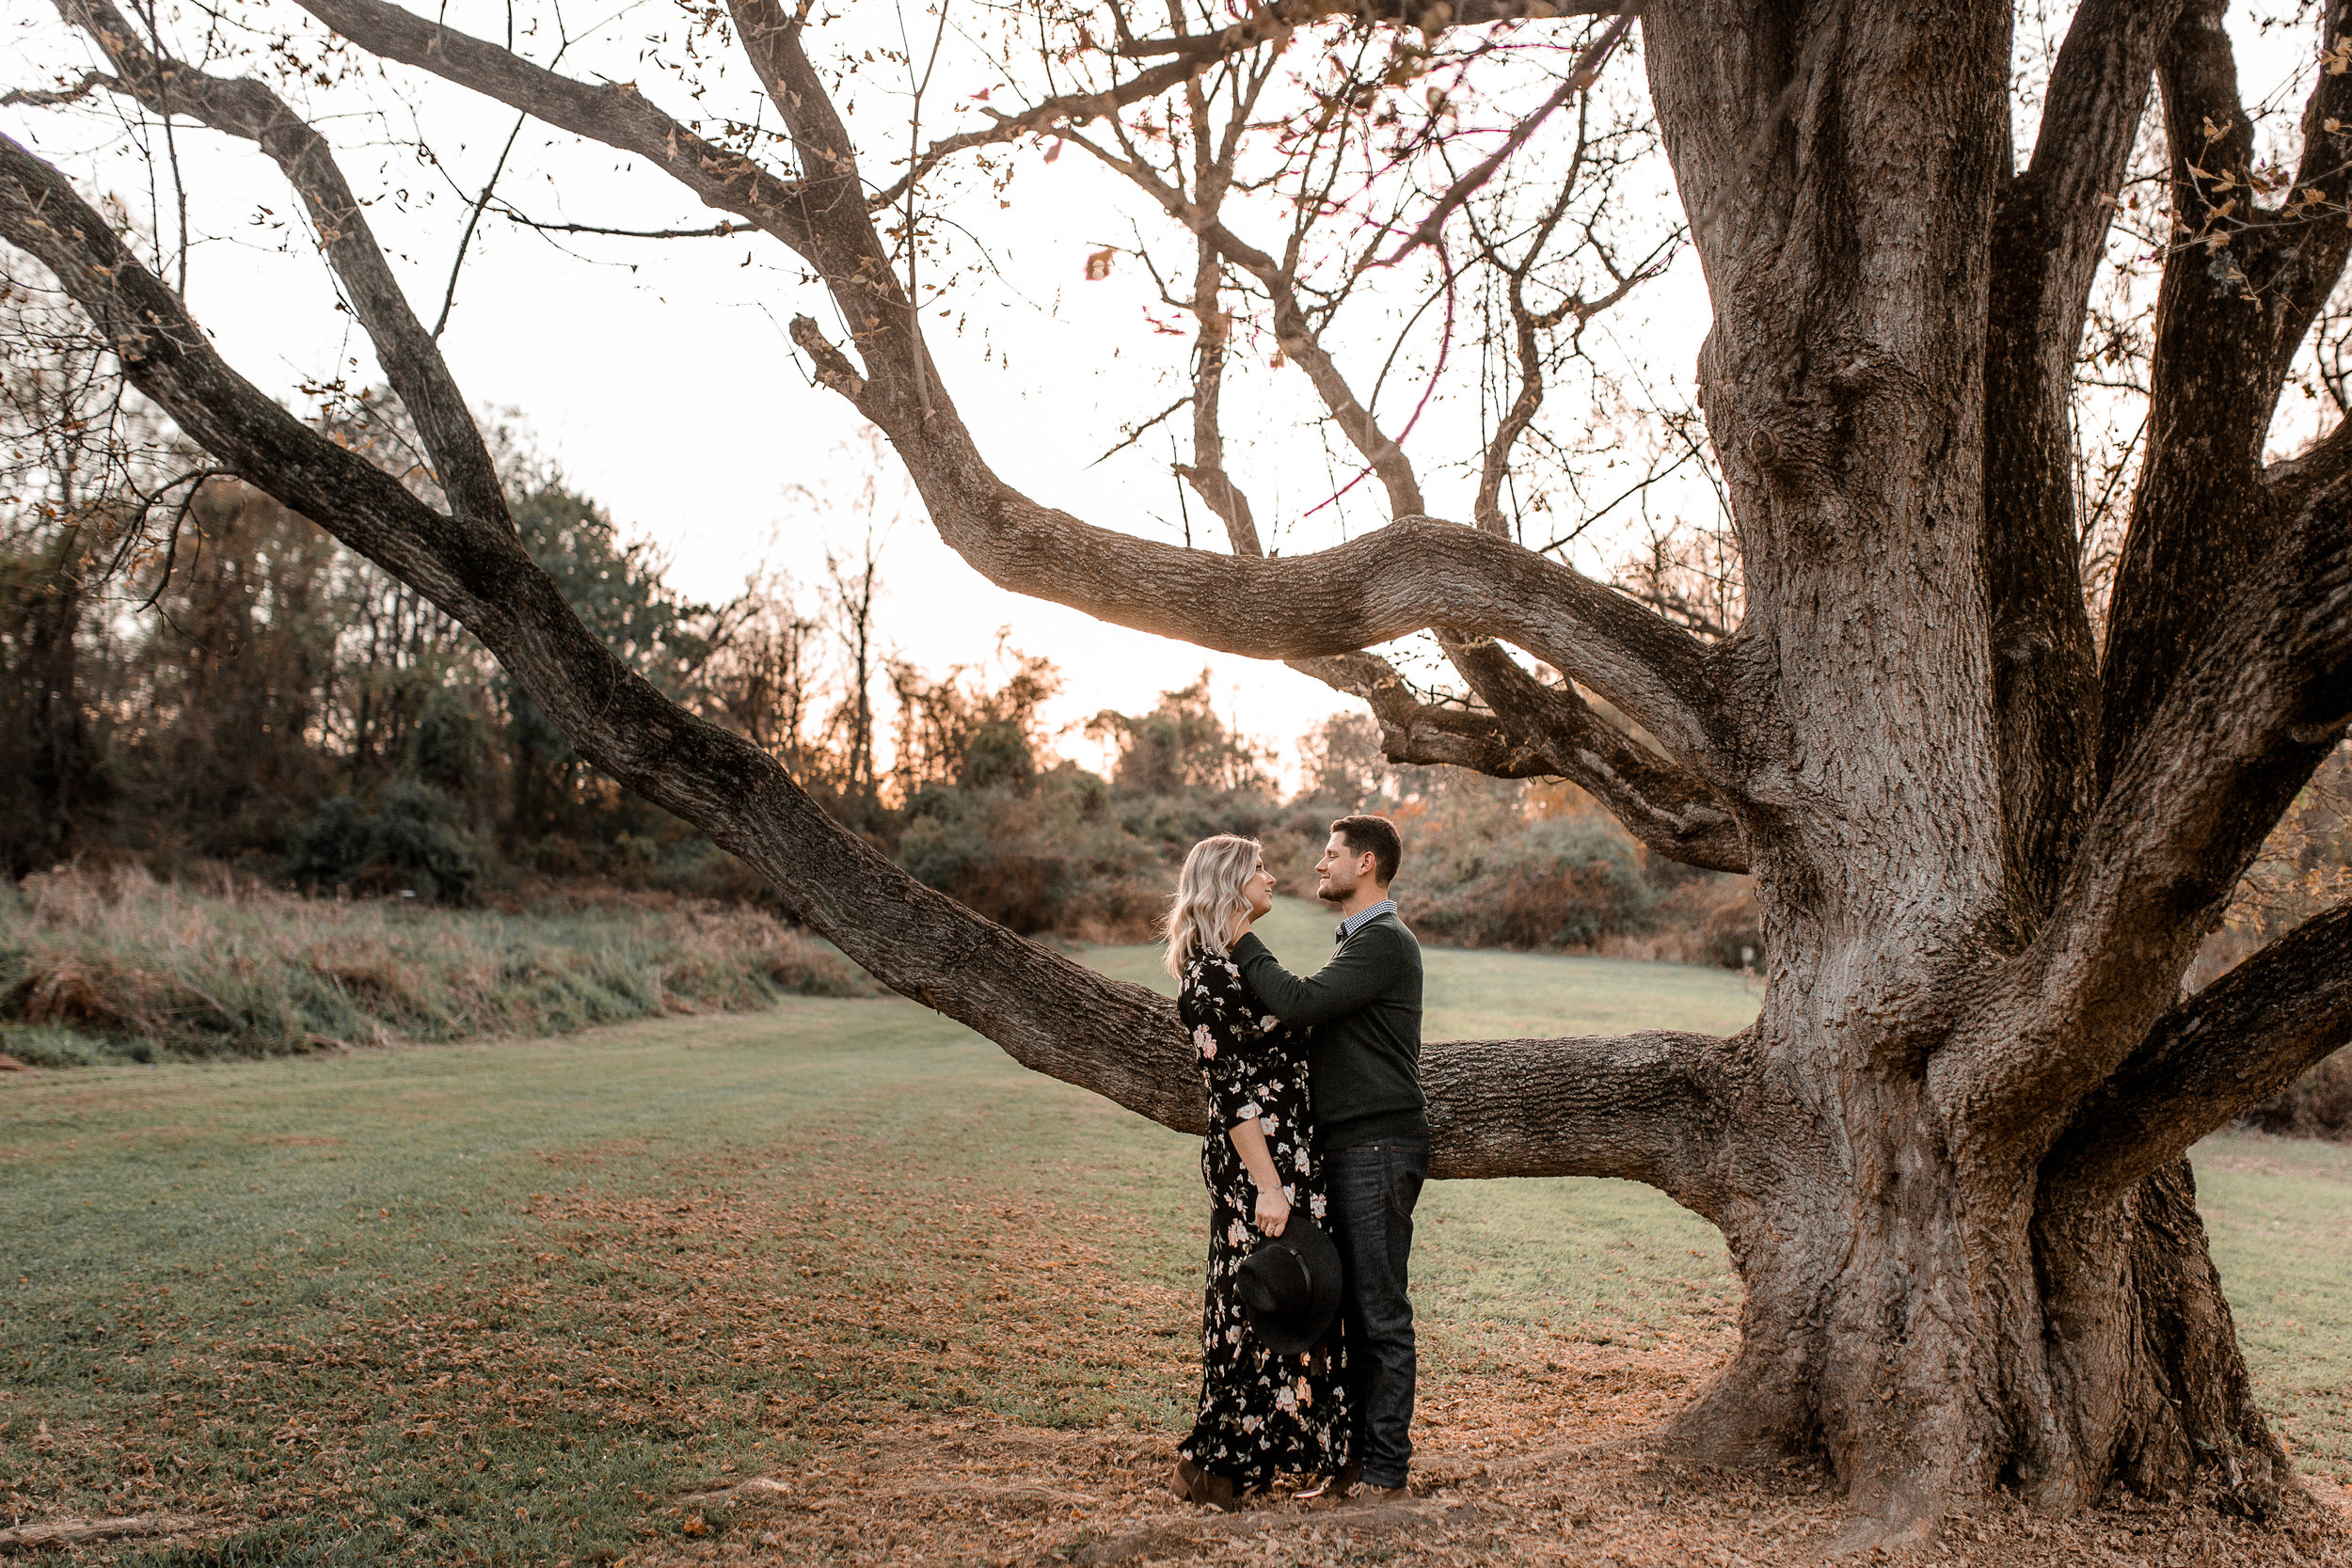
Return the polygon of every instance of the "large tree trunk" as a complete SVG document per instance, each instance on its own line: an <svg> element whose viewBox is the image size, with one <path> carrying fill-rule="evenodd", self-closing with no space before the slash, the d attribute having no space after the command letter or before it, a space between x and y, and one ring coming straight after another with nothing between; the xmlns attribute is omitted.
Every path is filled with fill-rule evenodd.
<svg viewBox="0 0 2352 1568"><path fill-rule="evenodd" d="M2010 1484L2053 1511L2097 1502L2114 1483L2153 1497L2208 1489L2233 1511L2265 1517L2293 1473L2256 1404L2199 1218L2186 1161L2144 1180L2120 1202L2073 1208L1992 1182L1933 1136L1888 1137L1888 1125L1919 1125L1916 1116L1890 1118L1846 1160L1825 1143L1801 1170L1781 1165L1725 1227L1746 1291L1736 1357L1675 1425L1674 1439L1692 1456L1718 1464L1819 1455L1845 1481L1855 1502L1898 1528L1931 1518L1956 1501Z"/></svg>
<svg viewBox="0 0 2352 1568"><path fill-rule="evenodd" d="M2070 560L2054 594L2012 558L2007 579L1987 571L1987 538L2069 536L2072 507L2042 437L2010 436L1999 474L1985 467L1995 203L2009 178L2006 91L1988 64L2009 58L2008 8L1963 4L1786 12L1777 24L1741 24L1744 8L1676 3L1645 12L1652 88L1718 313L1700 363L1704 409L1729 486L1747 575L1750 618L1717 659L1748 723L1714 776L1736 801L1770 933L1769 986L1756 1040L1764 1068L1734 1119L1756 1142L1723 1225L1748 1290L1739 1356L1677 1429L1693 1449L1717 1458L1818 1450L1874 1513L1909 1520L2010 1481L2052 1507L2095 1501L2113 1480L2161 1493L2207 1473L2248 1509L2264 1511L2287 1473L2253 1403L2193 1206L2185 1162L2115 1196L2044 1184L2041 1168L2053 1129L1929 1064L2010 1048L1999 974L2046 921L2081 831L2083 745L2034 717L2034 705L2079 714L2090 665ZM1995 668L1995 621L2031 595L2068 658L2027 680ZM2031 424L2070 385L2034 341L1999 370L2004 429ZM2194 938L2175 915L2129 933L2138 957L2176 975ZM2167 999L2161 984L2118 999L2149 1022ZM2144 97L2153 33L2128 43ZM2010 299L2026 339L2050 304ZM2110 130L2098 156L2119 166L2122 143ZM2010 245L2013 267L2036 264L2030 246ZM2110 115L2129 130L2137 96Z"/></svg>
<svg viewBox="0 0 2352 1568"><path fill-rule="evenodd" d="M2185 1158L2142 1180L2120 1202L2077 1204L2045 1193L2033 1232L2037 1287L2042 1300L2057 1409L2074 1462L2043 1481L2069 1497L2093 1497L2108 1474L2144 1494L2159 1496L2206 1485L2233 1511L2265 1516L2292 1478L2292 1466L2258 1408L2195 1203L2195 1183Z"/></svg>

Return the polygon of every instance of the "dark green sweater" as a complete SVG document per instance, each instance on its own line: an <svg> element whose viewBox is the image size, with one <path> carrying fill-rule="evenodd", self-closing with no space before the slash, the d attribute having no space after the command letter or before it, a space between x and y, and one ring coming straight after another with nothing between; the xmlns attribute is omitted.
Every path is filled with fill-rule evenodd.
<svg viewBox="0 0 2352 1568"><path fill-rule="evenodd" d="M1427 1136L1425 1103L1419 1080L1423 974L1418 942L1393 912L1384 911L1351 932L1324 969L1304 979L1285 971L1254 933L1242 936L1231 954L1262 1004L1288 1025L1314 1027L1310 1051L1311 1091L1320 1148L1351 1148L1392 1137Z"/></svg>

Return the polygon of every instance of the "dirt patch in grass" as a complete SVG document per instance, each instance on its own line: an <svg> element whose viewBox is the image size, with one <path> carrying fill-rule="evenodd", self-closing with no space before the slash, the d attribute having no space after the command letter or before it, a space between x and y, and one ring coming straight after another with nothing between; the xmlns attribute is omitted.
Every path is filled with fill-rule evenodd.
<svg viewBox="0 0 2352 1568"><path fill-rule="evenodd" d="M1651 1451L1662 1409L1677 1406L1713 1368L1708 1362L1582 1348L1566 1375L1545 1384L1523 1374L1456 1379L1446 1390L1447 1412L1418 1430L1415 1484L1406 1502L1311 1508L1282 1491L1230 1516L1205 1513L1175 1500L1168 1486L1173 1437L1166 1433L1051 1432L996 1420L875 1424L854 1442L826 1447L798 1467L675 1501L663 1515L671 1532L629 1556L633 1564L746 1562L1453 1564L1509 1562L1653 1565L1820 1562L1854 1522L1814 1465L1734 1473L1680 1465ZM2274 1526L2249 1525L2199 1504L2115 1507L2064 1522L2042 1521L2007 1499L1970 1518L1953 1518L1927 1547L1896 1555L1912 1561L2024 1568L2076 1568L2088 1564L2340 1564L2352 1562L2351 1521L2320 1499L2306 1499Z"/></svg>

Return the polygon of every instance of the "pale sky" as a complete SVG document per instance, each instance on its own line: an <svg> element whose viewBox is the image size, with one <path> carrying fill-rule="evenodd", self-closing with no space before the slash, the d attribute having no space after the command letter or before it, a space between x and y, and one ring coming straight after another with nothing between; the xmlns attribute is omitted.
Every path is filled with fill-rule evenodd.
<svg viewBox="0 0 2352 1568"><path fill-rule="evenodd" d="M519 410L539 446L628 528L671 552L676 584L696 595L728 596L765 558L815 583L827 547L854 544L854 524L789 499L793 484L822 490L856 420L841 398L812 384L782 328L803 310L834 329L833 309L779 245L755 234L669 243L594 238L556 245L490 216L472 244L443 350L476 404ZM1181 528L1165 433L1098 467L1087 466L1177 397L1189 340L1153 330L1154 288L1125 256L1102 283L1083 278L1089 252L1166 228L1155 208L1072 149L1052 163L1026 150L1003 207L984 191L951 202L958 259L993 274L959 282L948 305L961 320L929 322L946 386L997 471L1035 498L1107 527L1172 539ZM1279 666L1206 653L996 590L946 548L917 514L891 532L882 559L885 640L931 669L985 657L1006 626L1015 646L1057 660L1068 684L1049 721L1073 722L1106 706L1135 711L1210 668L1221 709L1295 771L1295 739L1346 700ZM177 137L192 195L189 300L233 366L300 410L308 383L378 380L366 341L338 308L282 179L254 149L182 124ZM480 189L514 115L397 68L386 88L319 90L308 103L342 155L422 319L437 315L466 195ZM1303 426L1311 405L1301 373L1251 361L1228 390L1237 470L1274 547L1296 554L1384 521L1373 484L1309 516L1347 474ZM716 219L661 176L534 124L525 127L500 194L534 217L634 228L703 226ZM1682 400L1709 313L1687 247L1670 269L1604 321L1589 346L1668 404ZM0 126L144 215L154 199L168 241L171 199L93 117L0 109ZM566 72L635 81L670 113L713 112L633 53L676 32L679 11L641 0L564 60ZM1437 515L1467 517L1478 446L1471 411L1440 403L1406 441ZM10 8L9 86L81 73L94 59L43 8ZM905 144L904 94L867 74L846 95L872 180ZM932 128L970 124L975 55L942 68ZM453 0L449 22L496 38L505 12L480 0ZM1627 548L1625 532L1604 531L1577 563L1604 573ZM1712 499L1697 486L1661 492L1664 504L1712 511ZM446 177L402 144L421 126L443 160ZM1640 90L1638 60L1613 64L1617 91ZM1194 502L1195 535L1217 543L1215 521ZM1558 397L1547 414L1571 425L1581 412ZM1667 212L1662 166L1644 198ZM1367 377L1368 339L1348 368ZM2277 37L2244 46L2278 55ZM1073 734L1072 754L1099 760Z"/></svg>

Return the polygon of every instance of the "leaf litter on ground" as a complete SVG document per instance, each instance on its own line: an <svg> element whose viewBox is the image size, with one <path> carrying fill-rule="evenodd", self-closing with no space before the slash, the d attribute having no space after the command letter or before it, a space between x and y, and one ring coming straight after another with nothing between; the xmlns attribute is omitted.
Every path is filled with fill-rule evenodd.
<svg viewBox="0 0 2352 1568"><path fill-rule="evenodd" d="M115 1542L72 1549L71 1559L188 1563L270 1560L687 1564L709 1562L1788 1563L1816 1561L1853 1521L1817 1465L1730 1473L1678 1465L1656 1451L1667 1422L1729 1354L1734 1336L1720 1313L1698 1307L1681 1329L1640 1346L1579 1328L1423 1322L1424 1382L1413 1496L1402 1504L1311 1511L1281 1491L1232 1516L1181 1504L1167 1483L1196 1376L1197 1294L1123 1265L1132 1248L1162 1244L1148 1218L1059 1202L997 1174L889 1180L873 1140L838 1129L803 1133L786 1149L734 1147L674 1164L657 1191L596 1180L603 1163L643 1153L624 1144L543 1157L548 1179L499 1262L405 1282L317 1329L190 1342L164 1291L127 1289L117 1359L147 1373L146 1397L36 1441L8 1480L11 1525L40 1497L104 1500L111 1514L199 1513L206 1524L161 1544ZM2005 1565L2352 1563L2342 1493L2320 1481L2273 1526L2231 1519L2197 1498L2044 1520L2009 1500L1948 1522L1916 1560Z"/></svg>

